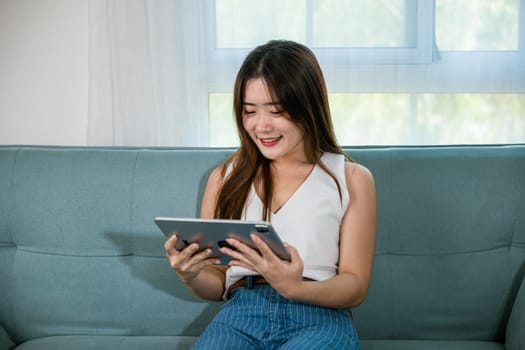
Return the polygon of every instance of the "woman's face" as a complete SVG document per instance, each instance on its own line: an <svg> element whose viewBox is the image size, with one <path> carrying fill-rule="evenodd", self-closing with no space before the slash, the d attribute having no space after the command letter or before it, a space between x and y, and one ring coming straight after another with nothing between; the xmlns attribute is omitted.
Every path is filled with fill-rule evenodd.
<svg viewBox="0 0 525 350"><path fill-rule="evenodd" d="M292 122L290 116L284 111L278 101L273 101L266 82L260 78L256 78L247 81L244 95L242 120L244 128L248 133L253 141L265 157L273 161L284 160L297 160L304 161L306 158L304 149L303 134L301 130L296 124Z"/></svg>

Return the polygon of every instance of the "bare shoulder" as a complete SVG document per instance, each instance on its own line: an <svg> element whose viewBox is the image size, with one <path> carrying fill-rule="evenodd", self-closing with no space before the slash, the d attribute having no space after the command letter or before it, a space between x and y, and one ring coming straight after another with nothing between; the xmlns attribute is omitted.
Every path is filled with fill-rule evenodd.
<svg viewBox="0 0 525 350"><path fill-rule="evenodd" d="M220 186L223 182L225 170L224 168L225 166L226 165L222 164L212 170L212 171L208 177L207 186Z"/></svg>
<svg viewBox="0 0 525 350"><path fill-rule="evenodd" d="M373 174L368 168L361 164L354 162L346 162L345 165L345 173L347 180L351 179L355 177L360 178L364 180L368 179L373 181Z"/></svg>
<svg viewBox="0 0 525 350"><path fill-rule="evenodd" d="M354 162L345 162L345 174L347 186L350 193L355 192L361 190L370 191L375 191L375 187L373 174L369 169L362 165L358 163Z"/></svg>

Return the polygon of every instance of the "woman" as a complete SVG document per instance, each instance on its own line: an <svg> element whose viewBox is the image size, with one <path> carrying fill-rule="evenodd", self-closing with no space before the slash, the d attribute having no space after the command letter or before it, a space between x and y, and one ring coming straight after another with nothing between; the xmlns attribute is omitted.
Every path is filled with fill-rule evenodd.
<svg viewBox="0 0 525 350"><path fill-rule="evenodd" d="M228 266L218 266L218 260L209 258L210 250L196 254L197 244L191 245L180 251L175 250L176 235L166 241L165 249L171 265L188 288L203 299L227 301L196 343L194 349L358 349L360 344L347 309L363 303L369 284L373 263L376 228L376 203L373 177L367 169L346 157L336 141L330 114L324 78L314 54L305 46L291 41L272 41L254 49L246 58L237 75L234 91L234 107L241 146L229 159L211 173L204 193L201 212L202 218L218 218L271 221L290 251L291 261L280 260L260 238L252 235L257 251L234 239L227 241L236 249L222 248L232 259Z"/></svg>

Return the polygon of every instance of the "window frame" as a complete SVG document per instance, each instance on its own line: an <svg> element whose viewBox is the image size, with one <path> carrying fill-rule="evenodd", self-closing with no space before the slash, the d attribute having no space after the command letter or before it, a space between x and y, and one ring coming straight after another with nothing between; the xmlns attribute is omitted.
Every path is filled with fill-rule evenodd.
<svg viewBox="0 0 525 350"><path fill-rule="evenodd" d="M305 0L307 16L305 20L306 30L306 40L305 44L314 50L319 60L331 64L368 64L372 62L376 64L405 64L428 63L432 61L434 45L434 33L433 29L434 23L434 17L433 6L434 0L405 0L408 14L416 16L410 23L416 23L413 29L411 24L406 28L407 36L412 36L416 38L414 46L400 47L349 47L331 48L317 47L312 44L312 6L313 0ZM215 6L215 0L202 0L206 27L206 57L210 63L219 65L238 60L238 56L245 57L252 48L217 48L215 31L216 27Z"/></svg>

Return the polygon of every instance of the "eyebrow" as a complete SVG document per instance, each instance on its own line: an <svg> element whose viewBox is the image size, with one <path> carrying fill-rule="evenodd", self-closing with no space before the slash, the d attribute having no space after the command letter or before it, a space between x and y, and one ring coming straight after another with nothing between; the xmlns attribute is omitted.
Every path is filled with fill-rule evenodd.
<svg viewBox="0 0 525 350"><path fill-rule="evenodd" d="M280 103L278 102L266 102L268 103L264 103L263 106L273 106L280 105ZM257 105L254 103L246 102L242 102L242 105L255 106Z"/></svg>

